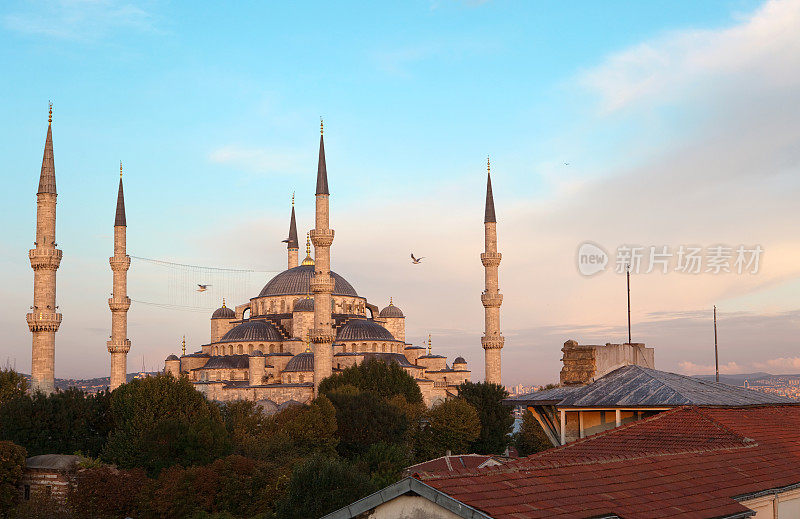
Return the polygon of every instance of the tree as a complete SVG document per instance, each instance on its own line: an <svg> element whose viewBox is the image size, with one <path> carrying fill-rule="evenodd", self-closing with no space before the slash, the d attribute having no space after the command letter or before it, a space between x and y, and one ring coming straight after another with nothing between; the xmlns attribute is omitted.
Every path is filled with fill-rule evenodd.
<svg viewBox="0 0 800 519"><path fill-rule="evenodd" d="M24 448L7 441L0 441L0 516L6 517L18 501L19 493L18 488L24 471L26 456L26 452Z"/></svg>
<svg viewBox="0 0 800 519"><path fill-rule="evenodd" d="M346 458L353 459L368 450L371 445L377 443L396 443L405 441L409 424L406 415L398 408L389 404L374 393L360 391L352 387L345 386L336 391L332 391L326 394L336 410L337 435L339 439L338 452Z"/></svg>
<svg viewBox="0 0 800 519"><path fill-rule="evenodd" d="M162 469L178 464L187 466L205 464L230 452L230 439L217 406L207 401L203 395L195 390L191 383L185 378L176 379L169 375L162 375L137 379L119 387L111 393L111 410L113 429L101 456L105 461L117 464L123 468L141 467L151 476L157 475Z"/></svg>
<svg viewBox="0 0 800 519"><path fill-rule="evenodd" d="M25 395L28 389L28 383L24 376L9 368L3 368L0 372L0 407L4 406L4 403L17 397Z"/></svg>
<svg viewBox="0 0 800 519"><path fill-rule="evenodd" d="M368 450L356 460L356 466L361 472L368 474L375 488L383 488L401 479L403 472L410 464L409 450L405 445L397 444L377 443L370 446Z"/></svg>
<svg viewBox="0 0 800 519"><path fill-rule="evenodd" d="M5 402L0 408L0 439L8 440L25 447L30 456L45 454L72 454L79 452L92 457L96 457L103 448L111 427L109 408L110 401L108 392L102 392L95 395L88 395L75 387L47 395L37 392L31 395L18 395Z"/></svg>
<svg viewBox="0 0 800 519"><path fill-rule="evenodd" d="M372 393L383 398L390 398L396 395L403 395L408 403L422 403L422 394L414 378L396 363L382 361L375 359L370 359L350 367L321 381L319 389L319 394L325 394L345 386L352 386L362 391Z"/></svg>
<svg viewBox="0 0 800 519"><path fill-rule="evenodd" d="M113 519L123 517L133 517L138 516L140 495L148 480L145 474L141 469L121 470L105 465L80 470L75 474L74 484L69 487L67 502L75 518L96 519Z"/></svg>
<svg viewBox="0 0 800 519"><path fill-rule="evenodd" d="M502 385L483 382L477 383L465 382L459 386L459 397L464 399L476 409L481 423L481 431L479 436L472 444L470 448L473 452L483 454L502 454L511 442L510 434L514 423L513 408L502 403L509 395Z"/></svg>
<svg viewBox="0 0 800 519"><path fill-rule="evenodd" d="M526 409L523 415L522 422L520 429L514 436L514 442L520 456L527 456L553 447L553 446L538 421L530 411Z"/></svg>
<svg viewBox="0 0 800 519"><path fill-rule="evenodd" d="M423 428L417 448L417 459L423 461L444 455L448 449L455 454L462 454L468 452L473 441L477 439L481 431L481 424L476 409L464 399L456 398L437 403L425 414L427 425Z"/></svg>
<svg viewBox="0 0 800 519"><path fill-rule="evenodd" d="M317 455L310 458L293 472L286 494L279 504L277 510L277 516L282 519L300 519L320 517L362 498L376 490L367 475L355 470L353 466L344 460Z"/></svg>

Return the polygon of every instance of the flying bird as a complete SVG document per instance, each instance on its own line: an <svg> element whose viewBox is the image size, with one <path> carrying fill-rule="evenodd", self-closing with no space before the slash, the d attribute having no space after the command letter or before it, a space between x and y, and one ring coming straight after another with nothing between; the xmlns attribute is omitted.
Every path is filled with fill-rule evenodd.
<svg viewBox="0 0 800 519"><path fill-rule="evenodd" d="M424 257L417 258L416 259L412 252L411 255L411 259L413 264L420 264L422 259L424 259Z"/></svg>
<svg viewBox="0 0 800 519"><path fill-rule="evenodd" d="M197 284L198 288L197 290L198 292L202 292L206 291L208 287L213 286L209 284Z"/></svg>
<svg viewBox="0 0 800 519"><path fill-rule="evenodd" d="M566 166L568 166L571 164L568 162L564 162L565 167Z"/></svg>

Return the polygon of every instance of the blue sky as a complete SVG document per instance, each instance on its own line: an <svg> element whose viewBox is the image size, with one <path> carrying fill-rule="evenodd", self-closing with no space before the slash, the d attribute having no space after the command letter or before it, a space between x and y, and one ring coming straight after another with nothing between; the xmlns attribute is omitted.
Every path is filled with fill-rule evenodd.
<svg viewBox="0 0 800 519"><path fill-rule="evenodd" d="M119 160L124 161L130 254L195 264L277 270L286 262L281 245L292 191L296 191L300 229L310 227L319 117L323 115L333 204L334 268L379 305L392 294L407 314L411 340L432 333L447 355L464 354L481 379L481 223L486 155L492 156L501 241L508 382L549 382L557 376L560 343L569 338L604 342L621 339L622 309L604 304L619 280L607 273L600 282L579 277L571 261L581 239L601 240L610 249L621 243L764 243L787 253L754 278L647 278L647 303L637 310L644 339L655 344L660 368L694 372L709 364L689 320L686 330L655 315L672 312L698 312L721 300L732 314L774 319L796 310L789 213L775 212L796 194L796 158L790 115L797 76L784 70L797 63L797 38L784 26L795 21L797 1L577 2L235 2L222 7L191 2L118 2L114 0L62 0L53 2L5 2L0 9L0 106L4 188L0 193L4 227L0 236L2 357L27 371L31 349L23 315L30 302L31 272L25 256L33 237L36 185L45 130L47 100L53 100L55 157L59 192L58 241L65 254L59 274L59 300L65 319L58 337L57 376L86 376L106 373L110 239ZM132 366L159 364L185 333L194 345L205 343L208 324L204 314L133 307L131 311ZM760 359L744 341L731 344L732 368L750 369L777 358L776 370L796 368L792 318L783 319L775 349ZM131 297L155 299L164 280L141 269L132 278ZM686 183L702 177L721 180L710 199L730 210L710 212L703 186ZM786 138L760 140L761 120L778 121L784 115L788 126L774 129ZM410 249L430 258L425 271L405 265ZM743 167L738 174L720 159L719 150L736 150L728 160Z"/></svg>

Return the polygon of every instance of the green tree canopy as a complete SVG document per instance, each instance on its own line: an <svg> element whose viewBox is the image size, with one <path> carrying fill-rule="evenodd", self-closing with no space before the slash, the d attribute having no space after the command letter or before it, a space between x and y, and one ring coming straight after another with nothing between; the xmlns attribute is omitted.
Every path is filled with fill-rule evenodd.
<svg viewBox="0 0 800 519"><path fill-rule="evenodd" d="M342 456L352 459L367 451L373 443L404 443L409 425L407 417L400 408L389 403L373 393L360 391L352 387L345 386L336 391L331 391L327 395L336 410L337 435L339 439L338 451Z"/></svg>
<svg viewBox="0 0 800 519"><path fill-rule="evenodd" d="M345 460L317 455L310 458L293 472L286 494L278 506L278 517L282 519L295 519L318 518L349 504L375 491L376 487L372 484L368 476L357 470Z"/></svg>
<svg viewBox="0 0 800 519"><path fill-rule="evenodd" d="M12 441L25 447L30 456L45 454L73 454L77 452L94 457L98 455L103 448L111 427L109 407L110 399L108 391L89 396L75 387L47 395L37 392L31 395L23 394L10 399L0 406L0 439Z"/></svg>
<svg viewBox="0 0 800 519"><path fill-rule="evenodd" d="M422 403L422 394L414 378L396 364L375 359L371 359L355 365L322 380L319 389L319 394L326 394L345 386L351 386L365 392L369 392L386 399L390 398L396 395L401 395L410 403Z"/></svg>
<svg viewBox="0 0 800 519"><path fill-rule="evenodd" d="M111 409L113 428L102 454L102 458L123 468L141 467L151 475L157 474L162 469L179 463L185 466L204 464L227 454L230 450L229 436L221 417L218 406L211 403L185 378L176 379L168 374L134 380L121 386L111 393Z"/></svg>
<svg viewBox="0 0 800 519"><path fill-rule="evenodd" d="M502 403L509 395L505 388L501 385L484 382L475 383L471 382L464 382L459 387L459 396L471 404L477 410L481 425L480 436L473 442L470 448L472 452L483 454L502 454L511 442L511 434L514 421L513 408Z"/></svg>
<svg viewBox="0 0 800 519"><path fill-rule="evenodd" d="M514 442L520 456L527 456L553 447L552 443L550 442L540 424L531 411L526 409L523 414L522 423L520 429L514 436Z"/></svg>
<svg viewBox="0 0 800 519"><path fill-rule="evenodd" d="M426 422L417 445L417 459L423 461L444 455L448 449L454 454L463 454L468 452L473 441L477 439L481 431L481 424L476 409L464 399L456 398L440 402L430 409L425 416Z"/></svg>
<svg viewBox="0 0 800 519"><path fill-rule="evenodd" d="M4 403L15 398L25 395L28 389L28 383L24 376L9 368L4 368L0 370L0 407L2 407Z"/></svg>
<svg viewBox="0 0 800 519"><path fill-rule="evenodd" d="M22 477L26 458L26 452L24 448L7 441L0 441L0 517L7 517L11 509L17 504L19 496L19 492L18 488Z"/></svg>

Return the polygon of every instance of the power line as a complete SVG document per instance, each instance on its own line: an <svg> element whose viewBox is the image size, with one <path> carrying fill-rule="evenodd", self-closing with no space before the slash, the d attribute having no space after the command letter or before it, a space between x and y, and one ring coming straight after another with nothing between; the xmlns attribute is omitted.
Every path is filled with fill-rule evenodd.
<svg viewBox="0 0 800 519"><path fill-rule="evenodd" d="M279 271L248 269L238 269L215 267L202 266L196 265L173 262L151 258L142 257L130 255L131 258L152 263L174 268L178 267L183 268L200 269L216 271L250 273L278 273Z"/></svg>

